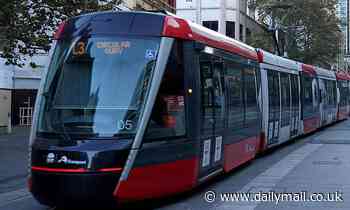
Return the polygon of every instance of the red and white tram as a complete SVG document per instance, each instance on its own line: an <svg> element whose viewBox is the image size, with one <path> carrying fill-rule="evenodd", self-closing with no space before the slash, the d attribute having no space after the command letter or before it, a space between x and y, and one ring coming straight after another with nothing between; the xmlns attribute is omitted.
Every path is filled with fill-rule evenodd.
<svg viewBox="0 0 350 210"><path fill-rule="evenodd" d="M344 105L349 113L348 86L342 84L339 98L348 97L337 105L336 76L317 68L299 63L258 50L196 24L171 15L146 12L104 12L79 16L69 20L61 25L55 36L56 40L51 62L39 91L30 143L30 167L29 189L40 203L52 206L67 204L123 202L161 197L188 190L221 173L225 173L254 158L259 152L303 134L315 131L318 127L335 121L336 111L339 106L341 119L345 118ZM339 74L338 85L349 80Z"/></svg>
<svg viewBox="0 0 350 210"><path fill-rule="evenodd" d="M338 120L342 120L347 119L350 113L350 89L349 85L350 79L350 75L347 73L343 71L341 71L336 73L337 82L338 92L338 114L337 116Z"/></svg>

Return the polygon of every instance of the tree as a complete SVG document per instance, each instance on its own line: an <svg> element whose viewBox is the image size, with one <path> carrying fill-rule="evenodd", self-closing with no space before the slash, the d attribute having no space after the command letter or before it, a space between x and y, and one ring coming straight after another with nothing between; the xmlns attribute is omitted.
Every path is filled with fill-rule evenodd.
<svg viewBox="0 0 350 210"><path fill-rule="evenodd" d="M329 68L336 60L339 50L339 44L341 39L340 22L336 14L336 6L338 2L337 0L329 0L325 1L315 0L288 0L289 8L283 8L284 5L282 1L270 0L258 0L255 2L259 12L259 21L264 24L270 25L273 19L287 33L287 51L290 58L298 60L305 63L322 66Z"/></svg>
<svg viewBox="0 0 350 210"><path fill-rule="evenodd" d="M263 49L263 50L272 52L274 49L274 43L272 35L273 34L268 31L265 31L265 30L259 33L256 33L253 35L247 38L246 42L253 47Z"/></svg>
<svg viewBox="0 0 350 210"><path fill-rule="evenodd" d="M6 64L11 64L19 66L23 66L24 63L27 56L32 56L39 53L48 52L50 45L52 42L53 33L56 29L59 23L69 18L83 13L104 10L110 10L121 2L121 0L37 0L0 0L2 7L0 14L0 33L3 37L2 42L2 49L0 52L0 56L6 59ZM31 65L36 66L33 62Z"/></svg>

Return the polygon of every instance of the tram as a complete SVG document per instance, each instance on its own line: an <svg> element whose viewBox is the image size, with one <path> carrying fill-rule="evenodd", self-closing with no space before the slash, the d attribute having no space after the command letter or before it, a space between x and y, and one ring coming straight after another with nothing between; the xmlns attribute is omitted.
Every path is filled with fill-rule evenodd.
<svg viewBox="0 0 350 210"><path fill-rule="evenodd" d="M61 24L55 35L55 43L51 55L51 62L46 72L38 95L30 141L30 175L28 181L29 190L40 203L51 206L59 206L65 204L127 202L162 197L189 190L217 175L228 172L253 159L260 152L349 116L349 86L350 76L344 72L336 74L308 65L289 60L252 47L191 22L169 14L146 12L104 12L78 16Z"/></svg>

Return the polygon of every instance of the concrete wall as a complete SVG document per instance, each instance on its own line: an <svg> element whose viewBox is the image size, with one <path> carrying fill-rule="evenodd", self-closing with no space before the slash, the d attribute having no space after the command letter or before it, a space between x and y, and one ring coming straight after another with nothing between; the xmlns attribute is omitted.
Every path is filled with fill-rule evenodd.
<svg viewBox="0 0 350 210"><path fill-rule="evenodd" d="M13 84L14 66L5 65L5 59L0 58L0 89L12 89L13 85Z"/></svg>
<svg viewBox="0 0 350 210"><path fill-rule="evenodd" d="M9 121L8 117L10 113L11 115L11 90L8 90L0 89L0 127L7 127L9 122Z"/></svg>

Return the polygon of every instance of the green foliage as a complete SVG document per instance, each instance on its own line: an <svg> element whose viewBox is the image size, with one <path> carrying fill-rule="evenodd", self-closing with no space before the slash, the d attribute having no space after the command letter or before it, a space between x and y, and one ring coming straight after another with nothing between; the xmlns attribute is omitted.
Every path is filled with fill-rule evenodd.
<svg viewBox="0 0 350 210"><path fill-rule="evenodd" d="M52 39L53 33L56 29L59 23L66 19L83 13L96 11L109 10L120 3L121 0L45 0L0 0L1 9L0 12L0 35L3 37L0 40L2 49L0 52L0 56L7 59L6 64L12 64L20 66L23 66L26 56L32 56L35 54L48 52Z"/></svg>
<svg viewBox="0 0 350 210"><path fill-rule="evenodd" d="M249 37L247 37L247 41L246 39L247 44L252 46L256 48L260 48L266 51L268 51L273 52L274 48L274 43L271 32L264 31L263 32L256 34L256 33L253 35Z"/></svg>
<svg viewBox="0 0 350 210"><path fill-rule="evenodd" d="M273 17L277 24L280 24L287 34L287 51L290 58L298 60L305 63L327 67L334 63L339 52L341 33L339 25L341 23L336 15L336 6L339 0L329 0L325 1L315 0L291 0L287 1L269 0L257 0L256 5L258 10L261 23L267 24L271 24Z"/></svg>

